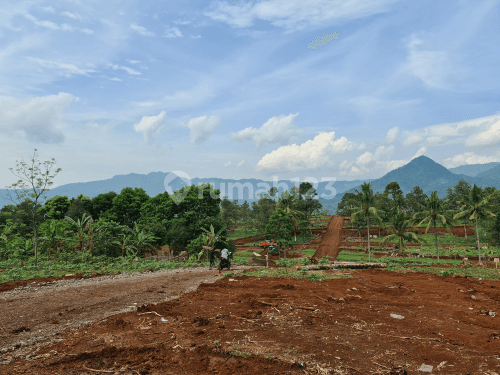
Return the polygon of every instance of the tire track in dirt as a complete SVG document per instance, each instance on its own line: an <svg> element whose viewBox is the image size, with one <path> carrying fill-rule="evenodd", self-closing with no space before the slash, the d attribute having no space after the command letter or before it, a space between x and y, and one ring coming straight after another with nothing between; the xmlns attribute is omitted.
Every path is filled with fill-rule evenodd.
<svg viewBox="0 0 500 375"><path fill-rule="evenodd" d="M333 216L327 228L327 231L322 237L321 245L319 246L314 255L315 258L321 258L326 256L330 256L334 260L336 259L340 250L340 245L342 238L342 233L344 222L344 217L339 216L335 215L337 216Z"/></svg>

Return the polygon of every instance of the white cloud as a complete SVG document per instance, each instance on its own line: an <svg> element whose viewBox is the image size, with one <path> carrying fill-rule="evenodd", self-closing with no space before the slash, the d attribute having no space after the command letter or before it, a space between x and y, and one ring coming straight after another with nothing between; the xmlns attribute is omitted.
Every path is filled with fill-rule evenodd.
<svg viewBox="0 0 500 375"><path fill-rule="evenodd" d="M398 133L399 133L399 128L397 127L392 127L394 128L389 129L388 133L387 131L386 141L390 143L396 141Z"/></svg>
<svg viewBox="0 0 500 375"><path fill-rule="evenodd" d="M398 168L404 165L408 164L409 160L390 160L392 161L380 162L382 161L377 161L375 168L382 170L385 173Z"/></svg>
<svg viewBox="0 0 500 375"><path fill-rule="evenodd" d="M184 20L186 21L179 20L173 21L175 24L180 25L187 25L192 23L192 21Z"/></svg>
<svg viewBox="0 0 500 375"><path fill-rule="evenodd" d="M355 162L358 165L363 166L373 161L372 156L374 155L370 152L366 152L358 157Z"/></svg>
<svg viewBox="0 0 500 375"><path fill-rule="evenodd" d="M225 162L224 167L228 167L232 162L230 161L226 163Z"/></svg>
<svg viewBox="0 0 500 375"><path fill-rule="evenodd" d="M408 145L413 145L419 143L423 141L423 139L420 135L414 134L416 133L405 132L406 137L403 143L405 145L410 146Z"/></svg>
<svg viewBox="0 0 500 375"><path fill-rule="evenodd" d="M344 19L354 19L388 11L391 4L398 0L374 0L369 2L361 0L310 0L306 1L298 0L266 0L256 3L249 3L245 2L233 4L226 2L218 2L212 5L210 10L203 14L217 21L224 22L234 27L243 28L252 26L255 19L269 21L272 25L284 28L288 31L304 29L308 25L331 25L333 21Z"/></svg>
<svg viewBox="0 0 500 375"><path fill-rule="evenodd" d="M71 13L67 11L63 12L61 14L71 18L73 19L82 20L83 18L82 16L76 13Z"/></svg>
<svg viewBox="0 0 500 375"><path fill-rule="evenodd" d="M73 100L79 100L68 93L60 93L57 95L53 95L22 100L4 96L0 96L0 132L12 135L21 132L27 140L38 143L46 143L50 144L63 142L65 138L66 125L62 123L64 116L63 111L70 106Z"/></svg>
<svg viewBox="0 0 500 375"><path fill-rule="evenodd" d="M289 143L292 137L303 134L303 130L297 128L293 123L294 118L298 116L298 113L295 114L275 116L271 118L258 129L251 127L246 128L236 133L232 132L230 138L233 140L241 141L250 140L255 142L259 149L262 145L277 143L282 145Z"/></svg>
<svg viewBox="0 0 500 375"><path fill-rule="evenodd" d="M150 143L152 140L152 136L154 133L158 134L164 127L166 116L166 112L162 111L159 115L155 116L144 116L139 123L134 124L134 130L137 132L142 133L147 143Z"/></svg>
<svg viewBox="0 0 500 375"><path fill-rule="evenodd" d="M122 80L118 78L114 77L115 78L108 78L109 80L121 82Z"/></svg>
<svg viewBox="0 0 500 375"><path fill-rule="evenodd" d="M404 145L411 145L423 142L425 137L426 142L431 145L436 144L445 144L449 140L456 142L463 142L467 146L481 146L498 144L500 141L500 135L495 135L500 124L500 114L453 123L447 123L430 126L412 131L404 131Z"/></svg>
<svg viewBox="0 0 500 375"><path fill-rule="evenodd" d="M477 134L472 135L467 139L466 144L468 146L483 146L496 145L500 144L500 116L498 117L489 119L488 123L484 124L482 128L488 128L485 130Z"/></svg>
<svg viewBox="0 0 500 375"><path fill-rule="evenodd" d="M49 6L45 7L41 7L41 9L47 12L49 12L54 13L55 11L55 9L53 7Z"/></svg>
<svg viewBox="0 0 500 375"><path fill-rule="evenodd" d="M434 145L439 144L443 142L443 137L439 136L431 136L426 139L426 141L428 144L432 144Z"/></svg>
<svg viewBox="0 0 500 375"><path fill-rule="evenodd" d="M240 161L237 165L239 167L241 167L245 162L245 160Z"/></svg>
<svg viewBox="0 0 500 375"><path fill-rule="evenodd" d="M40 21L35 17L29 14L25 14L25 18L26 18L34 23L35 25L40 26L46 27L53 30L57 30L60 29L58 25L50 21Z"/></svg>
<svg viewBox="0 0 500 375"><path fill-rule="evenodd" d="M256 171L291 171L289 172L312 170L325 166L329 161L331 155L342 153L353 148L353 143L348 141L344 136L335 141L335 131L328 133L322 133L316 136L313 140L309 140L299 145L294 144L281 147L265 155L258 163L256 167Z"/></svg>
<svg viewBox="0 0 500 375"><path fill-rule="evenodd" d="M201 35L196 35L198 36L191 36L192 39L197 39L201 38Z"/></svg>
<svg viewBox="0 0 500 375"><path fill-rule="evenodd" d="M132 64L135 64L140 63L143 61L137 60L128 60L126 61Z"/></svg>
<svg viewBox="0 0 500 375"><path fill-rule="evenodd" d="M421 147L416 153L413 157L412 159L414 159L423 155L424 155L427 150L426 147Z"/></svg>
<svg viewBox="0 0 500 375"><path fill-rule="evenodd" d="M97 72L95 70L78 68L76 65L57 62L53 61L43 60L42 59L29 57L29 59L36 62L40 65L46 68L53 69L57 69L59 74L69 77L72 75L77 74L82 75L89 76L88 72L89 73Z"/></svg>
<svg viewBox="0 0 500 375"><path fill-rule="evenodd" d="M388 156L394 153L395 147L394 145L391 145L387 147L385 146L379 146L376 150L373 157L376 160L380 160L378 159L385 157L383 156Z"/></svg>
<svg viewBox="0 0 500 375"><path fill-rule="evenodd" d="M107 65L113 68L113 70L123 70L127 72L128 74L133 75L139 75L143 74L131 68L123 66L119 66L114 64L109 64Z"/></svg>
<svg viewBox="0 0 500 375"><path fill-rule="evenodd" d="M94 31L90 30L91 29L74 27L73 26L66 23L64 23L60 26L59 26L53 22L49 21L40 21L35 17L29 14L25 14L24 17L30 20L37 26L42 26L48 28L52 30L57 30L68 31L72 32L75 31L79 31L89 35L94 33Z"/></svg>
<svg viewBox="0 0 500 375"><path fill-rule="evenodd" d="M183 36L180 30L176 27L170 27L166 26L165 33L164 37L171 38L179 37L183 37Z"/></svg>
<svg viewBox="0 0 500 375"><path fill-rule="evenodd" d="M417 77L430 87L444 89L448 88L448 84L447 82L450 76L457 74L457 69L453 63L447 51L442 51L420 50L419 47L425 43L413 35L407 46L409 51L405 68L409 72Z"/></svg>
<svg viewBox="0 0 500 375"><path fill-rule="evenodd" d="M308 45L308 49L315 49L319 46L329 43L331 40L336 39L340 36L336 33L332 33L328 34L324 34L322 37L315 37L315 39Z"/></svg>
<svg viewBox="0 0 500 375"><path fill-rule="evenodd" d="M131 24L130 28L135 31L139 34L145 36L153 36L156 35L152 32L147 31L147 29L141 26L139 26L136 24Z"/></svg>
<svg viewBox="0 0 500 375"><path fill-rule="evenodd" d="M474 152L467 152L463 154L456 155L450 158L444 159L443 163L447 168L451 168L463 165L476 164L484 164L492 162L500 162L500 154L496 156L488 156L475 154Z"/></svg>
<svg viewBox="0 0 500 375"><path fill-rule="evenodd" d="M216 127L220 124L220 120L218 116L213 116L209 117L208 119L206 115L200 117L189 120L186 126L190 129L190 138L192 144L201 143L207 140L213 133Z"/></svg>

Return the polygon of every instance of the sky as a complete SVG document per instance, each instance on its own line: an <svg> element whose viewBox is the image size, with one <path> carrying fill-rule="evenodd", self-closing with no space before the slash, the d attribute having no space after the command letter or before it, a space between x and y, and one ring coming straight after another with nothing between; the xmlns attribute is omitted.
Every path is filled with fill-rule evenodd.
<svg viewBox="0 0 500 375"><path fill-rule="evenodd" d="M223 0L148 1L130 0L0 0L0 178L5 187L18 180L10 171L20 159L28 160L37 148L40 161L54 159L62 170L54 180L54 187L68 183L100 180L123 174L180 171L192 178L263 179L323 179L352 180L377 178L423 154L447 167L500 161L500 0L421 0L417 1L379 0Z"/></svg>

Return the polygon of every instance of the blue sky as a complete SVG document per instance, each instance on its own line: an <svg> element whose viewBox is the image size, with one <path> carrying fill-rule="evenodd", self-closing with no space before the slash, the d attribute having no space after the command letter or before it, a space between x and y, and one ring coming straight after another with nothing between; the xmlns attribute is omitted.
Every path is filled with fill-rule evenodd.
<svg viewBox="0 0 500 375"><path fill-rule="evenodd" d="M116 174L182 171L191 177L246 178L335 178L339 180L377 178L423 154L448 167L500 160L500 0L469 1L325 0L265 0L187 1L0 0L0 177L5 186L17 181L8 169L37 149L42 160L55 158L62 170L53 185L110 178Z"/></svg>

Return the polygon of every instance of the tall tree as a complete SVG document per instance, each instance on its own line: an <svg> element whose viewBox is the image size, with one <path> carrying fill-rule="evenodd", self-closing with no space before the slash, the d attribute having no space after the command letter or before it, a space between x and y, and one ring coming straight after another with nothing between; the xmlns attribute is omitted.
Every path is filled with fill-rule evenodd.
<svg viewBox="0 0 500 375"><path fill-rule="evenodd" d="M228 227L232 225L236 228L239 217L239 211L238 200L231 201L227 196L222 198L221 205L221 212L222 218L225 223Z"/></svg>
<svg viewBox="0 0 500 375"><path fill-rule="evenodd" d="M370 232L370 218L372 218L373 222L379 223L383 220L379 217L375 204L373 191L371 188L371 183L366 183L366 182L361 185L361 190L352 189L356 192L356 196L353 203L357 209L357 212L354 212L351 216L351 221L353 222L358 221L362 219L366 220L367 224L368 236L368 244L369 262L371 262Z"/></svg>
<svg viewBox="0 0 500 375"><path fill-rule="evenodd" d="M243 220L244 224L244 230L246 234L248 228L248 224L251 219L251 214L252 214L249 203L245 200L245 201L239 208L239 215L242 220Z"/></svg>
<svg viewBox="0 0 500 375"><path fill-rule="evenodd" d="M150 199L143 188L135 188L125 187L118 195L113 198L112 207L107 213L106 218L127 226L132 229L134 227L134 223L142 217L141 210L142 205Z"/></svg>
<svg viewBox="0 0 500 375"><path fill-rule="evenodd" d="M261 234L265 233L266 229L269 219L275 211L276 205L275 201L266 195L262 196L259 196L259 200L252 202L252 210L253 218L256 222L256 226L260 233Z"/></svg>
<svg viewBox="0 0 500 375"><path fill-rule="evenodd" d="M51 170L56 163L54 157L50 161L40 162L38 159L37 149L35 149L33 155L27 164L23 159L20 161L16 161L16 171L14 172L13 168L9 168L14 175L20 179L17 182L6 188L15 190L16 200L21 201L29 197L33 202L31 210L31 214L33 222L33 239L35 255L35 263L37 264L38 257L37 228L37 219L36 214L40 204L47 199L44 193L50 190L48 187L53 184L52 179L62 170L59 168L50 176ZM8 195L11 200L14 201L9 190Z"/></svg>
<svg viewBox="0 0 500 375"><path fill-rule="evenodd" d="M84 194L79 194L76 198L72 197L70 201L70 205L65 216L71 217L73 220L77 220L83 216L84 213L88 216L91 216L92 206L92 202L91 198L83 195Z"/></svg>
<svg viewBox="0 0 500 375"><path fill-rule="evenodd" d="M454 210L459 214L462 210L462 206L464 206L459 203L465 201L470 194L472 187L472 185L466 182L463 178L452 187L448 187L446 190L446 197L445 195L447 209ZM463 226L464 226L465 238L467 241L467 229L466 225L468 221L468 216L464 215L462 218Z"/></svg>
<svg viewBox="0 0 500 375"><path fill-rule="evenodd" d="M472 188L468 197L463 200L459 202L462 206L462 211L453 217L457 219L467 216L471 221L475 221L475 225L479 260L479 263L481 263L481 257L479 237L479 233L478 220L480 219L489 217L492 218L496 217L496 215L490 211L492 208L489 202L490 197L486 196L485 192L482 187L478 187L475 183Z"/></svg>
<svg viewBox="0 0 500 375"><path fill-rule="evenodd" d="M272 236L271 240L276 242L277 246L277 249L280 255L282 248L284 251L284 258L286 258L286 248L289 246L293 248L293 246L291 243L291 237L290 233L292 226L292 221L290 217L282 208L278 207L272 215L266 228L266 234Z"/></svg>
<svg viewBox="0 0 500 375"><path fill-rule="evenodd" d="M113 200L118 194L113 191L108 192L100 194L93 198L91 202L91 208L90 213L94 220L98 220L101 216L103 214L110 210L113 206Z"/></svg>
<svg viewBox="0 0 500 375"><path fill-rule="evenodd" d="M294 231L295 242L296 240L296 230L300 223L300 219L303 215L301 212L295 209L296 204L296 200L293 194L288 193L286 190L281 196L278 202L277 207L281 208L286 214L290 217Z"/></svg>
<svg viewBox="0 0 500 375"><path fill-rule="evenodd" d="M49 199L45 202L44 206L38 210L40 214L45 216L48 219L63 220L67 212L71 205L71 203L67 196L59 196L59 195Z"/></svg>
<svg viewBox="0 0 500 375"><path fill-rule="evenodd" d="M419 186L415 186L406 196L407 205L408 209L408 213L412 215L421 211L425 210L428 197L424 192Z"/></svg>
<svg viewBox="0 0 500 375"><path fill-rule="evenodd" d="M452 218L451 219L452 211L446 211L444 207L443 201L439 199L437 191L433 191L428 199L426 203L426 210L420 212L413 215L414 219L419 220L418 226L422 225L426 225L425 233L427 233L430 228L434 226L435 237L435 241L437 256L438 264L439 262L439 252L437 236L437 223L441 224L445 230L451 233L450 225Z"/></svg>

